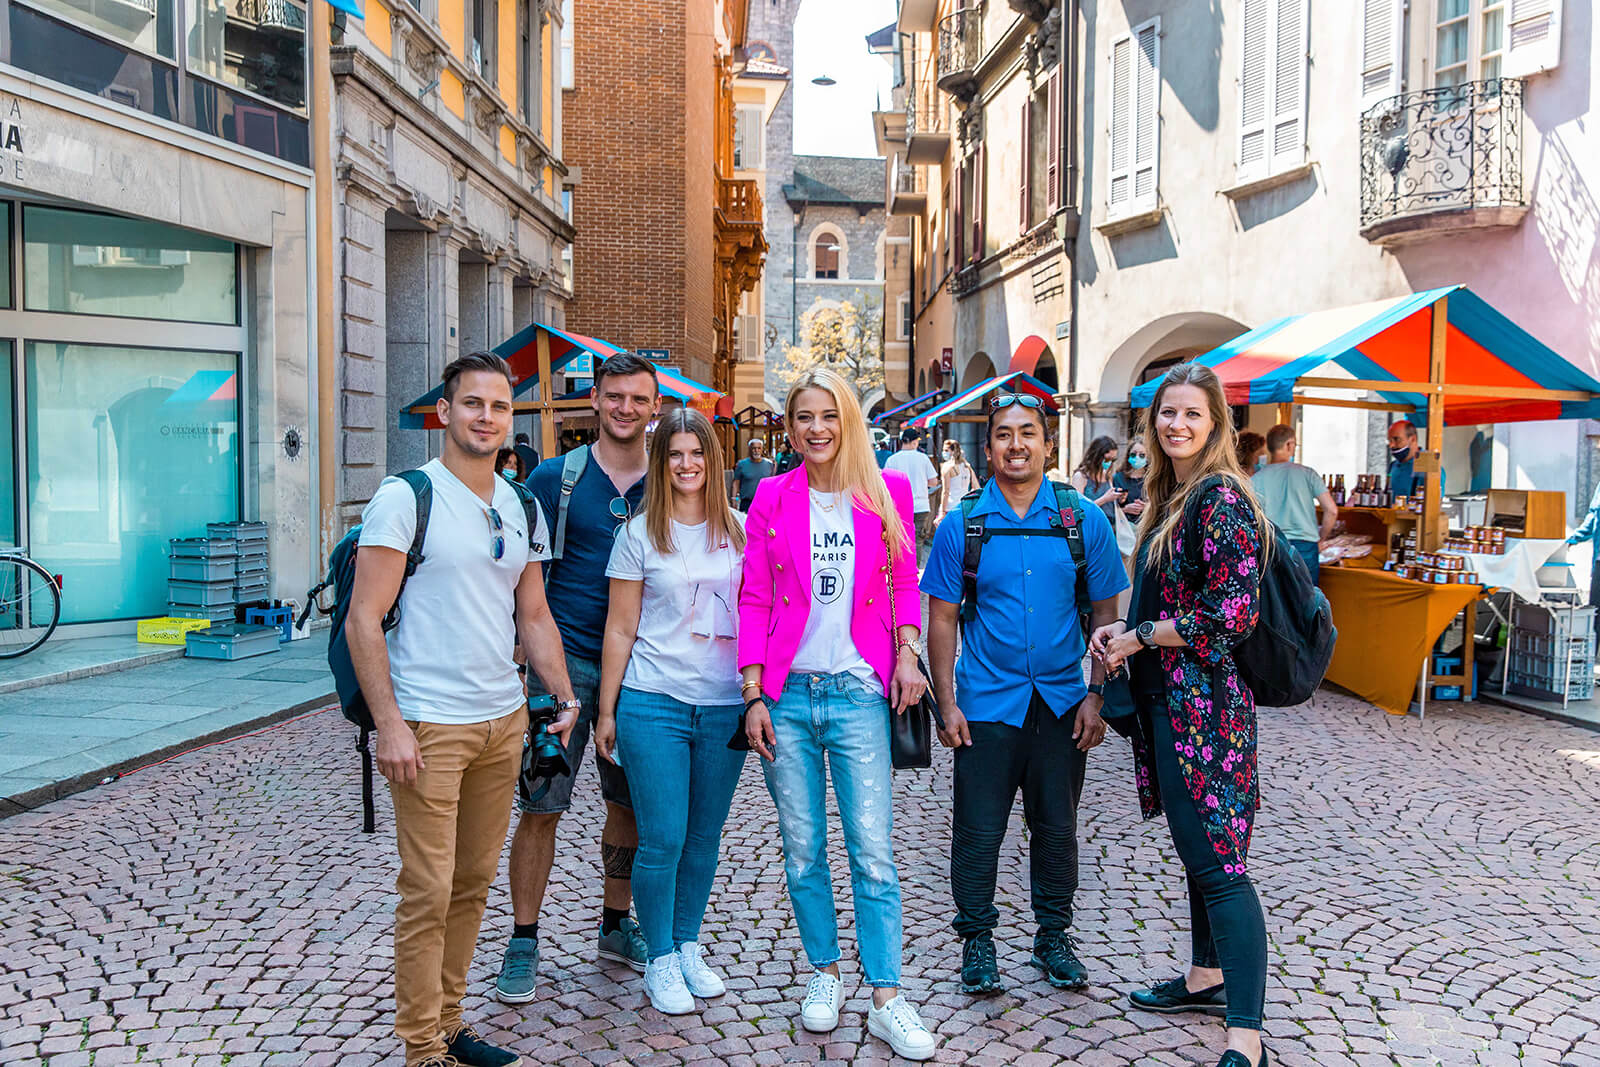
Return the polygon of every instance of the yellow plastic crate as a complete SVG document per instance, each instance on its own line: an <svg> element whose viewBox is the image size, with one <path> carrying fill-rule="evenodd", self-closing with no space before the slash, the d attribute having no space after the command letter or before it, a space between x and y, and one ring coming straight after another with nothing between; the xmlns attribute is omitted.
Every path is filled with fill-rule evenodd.
<svg viewBox="0 0 1600 1067"><path fill-rule="evenodd" d="M158 617L139 621L137 625L137 642L181 646L186 644L186 634L191 631L210 628L211 620L170 617Z"/></svg>

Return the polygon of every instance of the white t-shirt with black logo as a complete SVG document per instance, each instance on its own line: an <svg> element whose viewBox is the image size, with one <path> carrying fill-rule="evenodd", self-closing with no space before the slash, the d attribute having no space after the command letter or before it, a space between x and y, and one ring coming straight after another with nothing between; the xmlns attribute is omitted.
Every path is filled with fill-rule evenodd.
<svg viewBox="0 0 1600 1067"><path fill-rule="evenodd" d="M515 590L526 566L550 558L548 533L538 508L531 547L526 514L514 488L501 477L494 477L493 507L503 528L494 531L488 505L435 458L420 468L431 480L432 500L421 563L405 585L398 626L386 635L394 696L405 720L452 725L473 724L499 718L522 703L525 691L513 659ZM386 478L363 511L360 544L409 551L416 526L416 496L404 480ZM494 560L494 538L504 538L503 558Z"/></svg>
<svg viewBox="0 0 1600 1067"><path fill-rule="evenodd" d="M606 573L608 577L642 582L641 609L635 640L622 683L633 690L662 694L688 705L739 705L741 680L737 665L737 603L744 553L727 540L708 549L706 524L671 523L674 552L664 555L658 551L647 533L644 515L632 518L616 536ZM743 529L745 516L734 511L733 520Z"/></svg>
<svg viewBox="0 0 1600 1067"><path fill-rule="evenodd" d="M853 601L856 551L852 505L848 494L810 491L811 566L811 608L791 670L796 672L820 674L849 673L867 682L878 684L877 674L856 649L850 624Z"/></svg>

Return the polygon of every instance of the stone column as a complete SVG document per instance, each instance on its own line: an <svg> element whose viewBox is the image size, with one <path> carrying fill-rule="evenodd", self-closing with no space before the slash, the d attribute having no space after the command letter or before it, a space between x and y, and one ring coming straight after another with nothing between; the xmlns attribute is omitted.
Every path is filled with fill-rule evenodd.
<svg viewBox="0 0 1600 1067"><path fill-rule="evenodd" d="M386 319L383 419L386 441L385 472L414 468L427 460L429 453L427 432L398 427L398 408L429 391L436 380L434 348L438 334L433 310L438 302L432 250L439 238L426 230L388 230L385 235Z"/></svg>
<svg viewBox="0 0 1600 1067"><path fill-rule="evenodd" d="M387 472L387 429L392 420L385 409L389 398L386 386L387 263L386 204L364 189L347 184L342 209L344 251L340 281L343 349L339 367L341 451L339 502L342 520L353 523Z"/></svg>
<svg viewBox="0 0 1600 1067"><path fill-rule="evenodd" d="M1117 441L1120 447L1125 445L1130 432L1131 406L1127 401L1093 402L1086 406L1088 422L1086 429L1087 435L1085 444L1099 436L1108 436ZM1081 457L1080 453L1073 456L1074 466Z"/></svg>

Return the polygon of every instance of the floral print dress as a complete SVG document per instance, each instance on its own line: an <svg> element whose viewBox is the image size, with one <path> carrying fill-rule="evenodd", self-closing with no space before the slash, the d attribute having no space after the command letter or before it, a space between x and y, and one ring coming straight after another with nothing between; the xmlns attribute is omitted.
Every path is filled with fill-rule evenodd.
<svg viewBox="0 0 1600 1067"><path fill-rule="evenodd" d="M1205 564L1203 574L1184 577L1183 525L1174 533L1173 550L1153 571L1141 573L1136 584L1156 580L1160 619L1172 619L1188 648L1160 648L1159 653L1177 761L1206 834L1227 874L1244 874L1253 819L1259 804L1255 702L1232 662L1231 650L1254 630L1259 614L1261 540L1250 503L1224 483L1208 490L1199 505L1196 531L1203 540L1200 555ZM1136 781L1143 816L1148 819L1162 812L1149 729L1136 732L1133 741Z"/></svg>

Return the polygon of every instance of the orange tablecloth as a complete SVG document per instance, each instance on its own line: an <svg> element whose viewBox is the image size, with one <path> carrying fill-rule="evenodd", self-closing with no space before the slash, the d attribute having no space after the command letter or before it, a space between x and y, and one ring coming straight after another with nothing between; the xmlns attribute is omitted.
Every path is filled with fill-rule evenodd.
<svg viewBox="0 0 1600 1067"><path fill-rule="evenodd" d="M1479 586L1433 585L1402 579L1378 569L1323 567L1318 584L1329 600L1339 635L1327 679L1393 714L1405 714L1412 700L1424 662L1433 645L1463 607L1483 595Z"/></svg>

